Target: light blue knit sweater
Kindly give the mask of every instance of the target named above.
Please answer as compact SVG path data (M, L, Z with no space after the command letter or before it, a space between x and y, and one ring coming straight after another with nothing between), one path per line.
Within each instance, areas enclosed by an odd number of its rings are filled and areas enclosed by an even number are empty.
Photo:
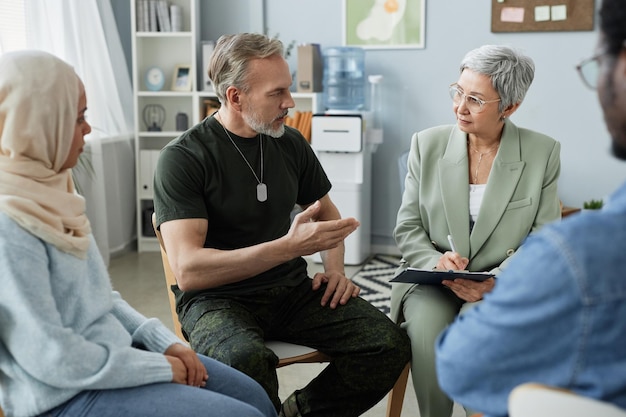
M4 214L0 214L0 404L7 415L19 417L36 415L63 403L83 390L120 388L171 381L173 377L171 367L162 352L180 340L156 319L147 319L131 307L112 289L106 268L92 237L87 259L83 260L58 250L53 246L32 235ZM130 344L143 344L148 351L133 348Z

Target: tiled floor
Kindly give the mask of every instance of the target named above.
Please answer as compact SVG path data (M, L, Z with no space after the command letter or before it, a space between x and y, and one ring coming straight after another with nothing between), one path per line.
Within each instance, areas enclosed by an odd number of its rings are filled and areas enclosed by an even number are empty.
M172 324L160 254L156 252L142 253L131 252L111 258L109 269L114 288L119 291L128 302L144 315L161 319L165 325L172 328ZM294 390L302 387L323 369L324 364L297 364L278 369L281 398L285 398ZM418 417L419 413L411 381L409 380L405 397L402 415L404 417ZM384 417L386 413L387 400L385 397L381 402L364 414L365 417ZM453 417L461 417L465 415L462 408L455 405ZM359 267L348 267L346 272L350 275L357 271ZM310 262L310 271L314 272L321 266Z

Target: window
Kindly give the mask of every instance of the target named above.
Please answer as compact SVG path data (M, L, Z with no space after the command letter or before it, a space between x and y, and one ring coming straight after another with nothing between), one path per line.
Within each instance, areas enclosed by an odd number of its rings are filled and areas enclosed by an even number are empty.
M131 137L133 123L132 102L132 88L113 12L109 0L0 0L0 55L9 51L23 49L36 49L46 51L57 56L73 66L76 72L82 79L89 99L90 123L94 132L85 140L90 141L97 136L104 138Z
M2 0L0 3L0 54L14 50L26 48L26 40L27 34L25 21L24 0Z

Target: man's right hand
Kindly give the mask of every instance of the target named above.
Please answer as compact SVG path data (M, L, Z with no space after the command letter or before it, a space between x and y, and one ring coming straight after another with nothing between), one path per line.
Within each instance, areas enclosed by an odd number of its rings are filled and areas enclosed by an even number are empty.
M337 247L349 234L355 231L360 224L355 218L347 218L335 220L317 220L320 208L320 202L317 201L305 210L296 215L287 236L299 250L302 256L310 255L322 251Z

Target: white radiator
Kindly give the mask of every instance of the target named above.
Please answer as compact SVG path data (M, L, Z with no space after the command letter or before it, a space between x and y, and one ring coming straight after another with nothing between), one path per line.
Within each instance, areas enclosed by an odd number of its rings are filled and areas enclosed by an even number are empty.
M93 233L101 253L107 266L111 255L125 250L135 243L136 235L135 162L133 136L99 138L93 132L89 138L82 158L88 159L89 163L87 168L78 167L74 169L74 177L81 194L86 198L86 212L91 224Z

